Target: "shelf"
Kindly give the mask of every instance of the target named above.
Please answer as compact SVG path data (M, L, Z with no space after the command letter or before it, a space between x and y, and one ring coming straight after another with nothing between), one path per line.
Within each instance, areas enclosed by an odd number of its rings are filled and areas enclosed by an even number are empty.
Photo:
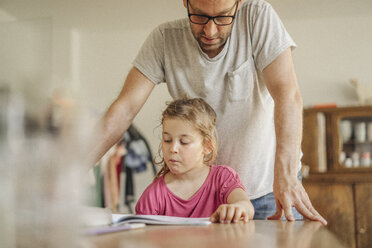
M303 182L317 181L320 182L332 182L345 183L368 182L372 182L372 167L371 169L367 168L361 168L356 170L355 168L351 168L347 170L341 170L337 172L317 173L310 173L308 177L307 178L303 178Z
M372 145L372 141L361 142L357 142L353 141L351 142L343 143L344 146L352 146L367 145Z
M310 166L310 171L317 172L322 172L321 168L326 167L326 172L334 172L341 171L347 173L354 173L354 171L365 172L372 172L372 165L369 167L346 167L340 163L340 155L346 158L352 158L352 154L359 153L359 162L361 165L362 153L369 152L372 156L372 145L370 129L372 121L372 106L365 106L363 107L349 107L339 108L317 109L304 109L304 133L302 146L304 154L303 163ZM365 135L365 142L358 142L364 135ZM343 141L346 136L348 141L344 143ZM360 123L366 123L362 126ZM345 153L343 156L341 152ZM325 164L325 166L320 165Z

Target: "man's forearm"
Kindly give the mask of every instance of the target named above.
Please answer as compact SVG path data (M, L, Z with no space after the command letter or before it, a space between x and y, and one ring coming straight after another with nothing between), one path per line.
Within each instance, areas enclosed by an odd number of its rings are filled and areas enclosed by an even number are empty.
M275 168L275 176L280 175L284 176L288 175L297 176L297 171L300 160L300 151L302 136L302 110L303 108L301 95L297 89L290 95L281 97L275 102L274 117L276 136L276 145Z
M129 127L134 117L130 112L131 111L126 111L125 106L117 100L110 107L103 118L101 120L96 127L94 133L94 138L90 147L89 156L90 163L95 163L115 144L121 139L124 133Z
M103 118L97 126L91 142L89 154L89 165L93 165L116 143L121 139L124 133L129 127L137 114L143 106L154 88L154 84L137 69L134 66L130 71L124 84L123 88L118 97L110 107Z

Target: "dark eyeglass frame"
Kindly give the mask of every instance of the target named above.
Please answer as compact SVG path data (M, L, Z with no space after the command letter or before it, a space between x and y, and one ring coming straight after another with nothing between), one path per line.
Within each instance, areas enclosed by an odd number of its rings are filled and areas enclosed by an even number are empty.
M211 16L199 14L190 14L189 7L189 0L187 0L187 9L188 15L190 22L195 23L193 24L203 25L207 24L210 20L213 20L214 23L219 26L225 26L230 25L233 23L236 16L237 11L238 7L238 0L236 1L235 6L236 4L235 10L233 15L225 16ZM232 19L231 23L226 24L222 24L216 23L215 19L218 18L222 18L224 17L228 17ZM208 19L207 20L205 23L199 23L192 21L192 16L204 17Z

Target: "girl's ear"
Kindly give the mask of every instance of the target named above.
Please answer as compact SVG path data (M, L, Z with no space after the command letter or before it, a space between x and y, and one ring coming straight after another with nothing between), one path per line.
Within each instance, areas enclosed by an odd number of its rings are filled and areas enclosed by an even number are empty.
M213 150L212 142L210 141L206 141L204 145L203 152L204 155L206 155L210 154Z

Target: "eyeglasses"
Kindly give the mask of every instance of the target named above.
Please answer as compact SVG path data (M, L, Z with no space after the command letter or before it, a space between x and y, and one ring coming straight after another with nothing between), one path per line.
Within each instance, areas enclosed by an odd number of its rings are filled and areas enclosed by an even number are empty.
M216 16L212 17L207 15L195 14L190 14L189 9L189 0L187 0L187 6L188 16L190 21L195 24L204 25L208 23L211 19L216 25L223 26L230 25L234 21L237 11L238 5L238 1L236 1L235 5L236 5L234 13L232 16Z

